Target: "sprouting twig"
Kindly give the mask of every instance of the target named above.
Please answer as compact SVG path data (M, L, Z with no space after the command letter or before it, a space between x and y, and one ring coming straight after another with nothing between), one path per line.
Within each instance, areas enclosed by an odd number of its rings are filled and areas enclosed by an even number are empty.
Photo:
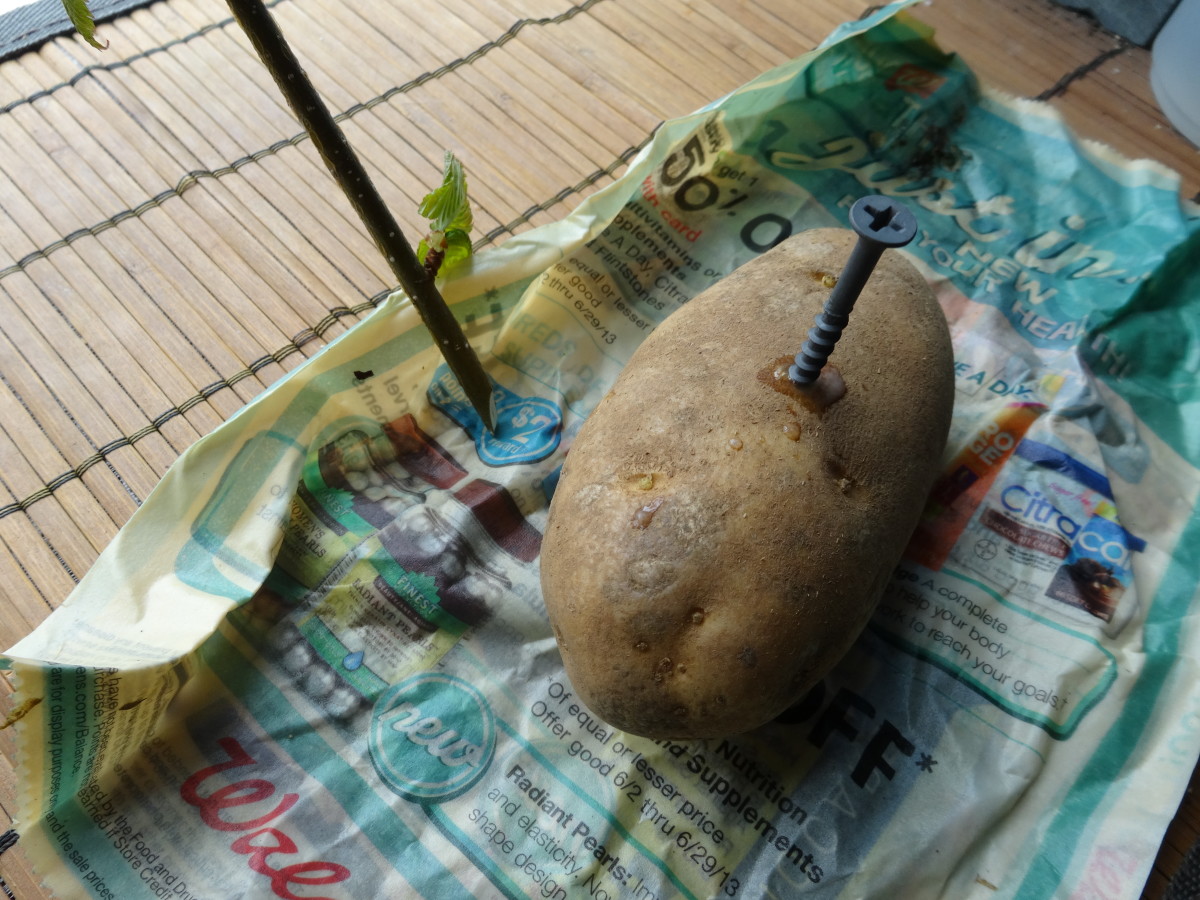
M475 410L490 431L495 429L495 409L491 383L462 329L442 298L433 278L419 260L344 135L261 0L228 0L228 5L295 114L309 134L320 155L360 217L425 324Z

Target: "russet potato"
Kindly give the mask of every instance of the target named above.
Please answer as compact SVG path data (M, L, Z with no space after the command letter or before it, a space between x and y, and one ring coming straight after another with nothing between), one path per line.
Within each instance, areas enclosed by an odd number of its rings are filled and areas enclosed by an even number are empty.
M668 318L639 348L571 446L550 510L541 556L542 592L568 675L581 699L610 725L651 738L707 738L742 732L766 723L796 701L842 657L868 621L915 525L939 466L953 407L952 354L946 319L922 277L900 252L886 251L855 306L850 322L817 384L802 391L785 374L857 238L849 231L822 229L799 234L739 269Z

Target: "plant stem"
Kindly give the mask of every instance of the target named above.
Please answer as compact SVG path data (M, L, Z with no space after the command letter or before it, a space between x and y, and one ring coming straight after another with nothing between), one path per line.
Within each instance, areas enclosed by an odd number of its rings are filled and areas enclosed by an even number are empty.
M299 61L261 0L227 0L228 5L332 174L344 192L424 322L438 348L486 427L495 431L495 409L491 383L463 331L440 294L433 277L423 267L343 133L302 68Z

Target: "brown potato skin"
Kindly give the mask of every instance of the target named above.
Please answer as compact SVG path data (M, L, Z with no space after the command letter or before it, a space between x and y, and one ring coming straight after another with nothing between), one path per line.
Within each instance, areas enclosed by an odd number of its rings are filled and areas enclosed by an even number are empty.
M541 555L541 588L568 675L579 696L598 715L621 730L653 738L707 738L739 733L765 724L795 702L841 658L867 622L904 549L938 471L953 406L952 350L945 317L921 275L899 252L886 251L863 292L829 363L844 378L845 395L826 406L772 378L779 360L797 353L830 291L821 278L839 273L855 241L853 232L823 228L797 235L742 267L673 314L642 344L578 435L568 454L552 503Z

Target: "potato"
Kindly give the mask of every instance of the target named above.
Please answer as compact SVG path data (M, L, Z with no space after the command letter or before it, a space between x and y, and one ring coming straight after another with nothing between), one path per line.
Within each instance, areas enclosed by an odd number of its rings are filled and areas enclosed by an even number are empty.
M739 269L671 316L643 343L576 437L553 498L541 555L541 579L545 603L569 678L586 706L619 729L653 738L711 738L747 731L769 721L795 702L841 658L864 627L904 549L939 468L953 402L952 350L945 318L923 278L898 251L886 251L859 300L829 363L813 388L796 389L785 373L856 241L850 231L823 229L799 234Z

